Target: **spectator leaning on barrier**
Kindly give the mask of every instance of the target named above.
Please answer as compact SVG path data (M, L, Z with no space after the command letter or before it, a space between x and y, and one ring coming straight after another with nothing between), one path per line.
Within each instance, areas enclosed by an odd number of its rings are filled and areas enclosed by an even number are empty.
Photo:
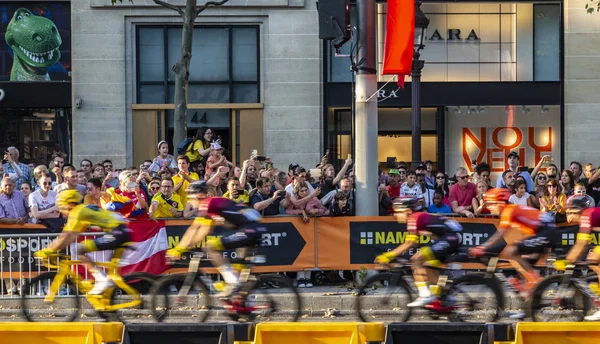
M491 214L485 203L484 196L488 189L488 185L484 179L479 178L479 180L476 184L477 190L477 195L473 198L472 203L472 208L475 216L478 216L482 214Z
M400 197L401 186L400 181L400 174L398 170L396 169L390 169L388 173L388 179L389 183L387 187L389 196L392 201L397 198ZM388 210L392 212L389 212L389 214L394 213L391 208Z
M152 198L149 215L154 218L177 218L183 216L184 206L179 195L173 193L174 184L172 179L165 179L161 181L161 191Z
M331 203L330 212L329 210L330 215L335 216L352 216L353 214L351 206L348 200L348 195L344 192L338 192L334 197L333 201ZM385 211L384 216L387 212L387 204L385 207ZM386 190L382 192L387 192L387 189L384 187L380 189ZM380 195L380 205L381 203L381 193Z
M33 219L32 223L39 223L38 219L56 218L60 217L60 213L58 207L55 206L55 202L57 193L52 190L52 182L50 174L45 173L39 177L38 181L40 188L29 195L29 204Z
M264 216L273 216L281 214L280 207L286 209L289 201L285 198L285 190L277 190L272 186L271 181L267 178L259 178L256 183L257 185L256 192L251 196L250 205Z
M474 217L472 210L472 200L476 195L476 185L468 181L469 176L467 170L463 167L458 167L456 174L457 183L450 188L450 193L449 198L453 212L459 214L461 214L470 218Z
M136 209L140 209L147 213L148 210L148 205L146 196L144 192L140 189L139 185L136 181L136 178L132 175L130 171L124 171L119 174L119 188L115 188L115 193L126 197L130 199L134 204Z
M151 198L155 196L156 194L160 192L161 179L157 178L159 177L154 177L151 181L148 186L148 194L150 197Z
M452 213L452 209L449 205L444 203L444 198L445 198L444 194L440 189L436 189L434 192L433 200L434 204L433 204L427 208L427 212L432 213L436 213L443 214Z
M516 176L518 174L523 176L527 184L527 191L531 193L534 189L534 184L531 176L528 171L519 171L519 166L520 158L517 152L514 151L509 153L507 157L509 168ZM505 186L503 178L499 178L496 184L496 188L500 188Z
M87 181L86 187L86 194L84 198L84 204L92 204L104 209L106 205L111 201L111 196L107 193L102 190L102 179L98 178L92 178Z
M18 161L20 154L18 149L15 147L9 147L6 151L5 158L8 162L4 165L4 173L7 174L17 173L17 172L14 166L16 166L21 170L21 175L15 182L17 188L19 188L21 184L26 181L30 181L32 177L32 172L29 166Z
M38 165L33 169L33 173L32 184L34 191L40 188L38 183L39 179L43 174L47 174L51 175L48 170L48 168L44 165ZM56 184L53 180L52 189L55 187Z
M0 195L0 224L26 224L29 220L27 204L27 201L21 192L15 190L16 184L13 180L7 177L3 177L1 182L2 192Z

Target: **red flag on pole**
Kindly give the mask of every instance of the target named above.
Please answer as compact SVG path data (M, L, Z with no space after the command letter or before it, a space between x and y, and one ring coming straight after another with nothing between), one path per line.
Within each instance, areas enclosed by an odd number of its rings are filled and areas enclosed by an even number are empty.
M410 74L412 65L412 61L414 42L414 0L387 0L386 31L383 66L383 75L398 74L398 86L404 87L404 80L405 76Z

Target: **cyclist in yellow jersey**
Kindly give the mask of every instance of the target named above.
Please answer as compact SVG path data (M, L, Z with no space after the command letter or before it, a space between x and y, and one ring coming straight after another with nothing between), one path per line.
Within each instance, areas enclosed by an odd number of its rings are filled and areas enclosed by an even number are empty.
M87 230L89 226L99 227L105 232L111 234L78 244L76 251L78 255L77 259L81 260L90 270L96 281L94 288L88 293L93 294L100 294L114 283L102 271L96 268L93 261L87 257L85 253L97 251L114 250L130 240L130 231L126 225L127 221L123 216L118 213L104 210L95 205L87 205L81 204L82 196L75 190L64 190L58 194L55 202L61 213L68 218L61 234L47 247L35 253L35 258L47 259L52 254L64 248L76 240L79 234Z

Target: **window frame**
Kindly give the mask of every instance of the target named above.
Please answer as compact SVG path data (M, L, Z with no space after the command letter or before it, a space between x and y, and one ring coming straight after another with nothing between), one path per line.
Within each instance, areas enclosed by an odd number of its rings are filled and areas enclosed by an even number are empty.
M235 92L235 86L240 85L255 85L257 93L256 103L260 103L261 97L260 77L261 73L260 49L260 25L194 25L194 28L212 28L221 29L226 28L228 32L228 80L218 81L195 81L189 80L189 86L220 85L224 85L228 86L229 96L229 103L233 103ZM168 39L168 31L172 28L183 28L181 24L163 24L136 25L135 32L135 36L136 60L135 64L136 76L136 104L146 104L141 102L141 86L162 86L164 90L164 98L161 104L171 104L168 102L169 94L169 87L176 85L174 80L169 82L169 72L171 68L168 62L168 54L169 50ZM256 81L233 81L233 29L240 29L238 28L254 29L256 32L256 59L257 63L256 74ZM140 31L144 29L153 29L162 29L163 33L163 52L164 60L163 81L141 81L140 72ZM202 103L189 103L192 104L204 104Z

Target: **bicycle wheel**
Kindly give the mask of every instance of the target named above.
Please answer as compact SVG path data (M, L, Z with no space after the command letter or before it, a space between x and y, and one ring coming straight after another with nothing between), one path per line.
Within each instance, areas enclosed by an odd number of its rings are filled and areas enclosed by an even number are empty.
M21 290L21 311L23 316L30 322L71 322L78 316L80 308L80 295L77 287L73 285L72 281L67 278L59 288L58 294L52 303L45 303L44 299L53 281L56 276L56 272L48 272L39 275L31 280L24 283Z
M148 295L152 286L157 279L157 276L144 272L135 272L122 277L124 282L137 291L142 298L142 303L137 309L149 309L150 305L149 301L143 299L144 295ZM125 303L132 302L134 298L119 287L115 287L111 296L111 304L115 305ZM123 309L116 311L117 318L122 320L127 311L128 310ZM100 314L103 318L106 313Z
M411 308L407 307L407 304L414 300L412 289L408 283L399 275L388 273L380 273L369 278L359 290L356 302L356 307L359 318L364 322L377 321L393 321L406 322L411 316Z
M454 281L451 287L446 294L446 301L449 305L453 305L454 310L448 316L448 321L467 322L495 322L500 316L504 308L504 293L499 281L491 278L486 278L482 275L474 274L464 276L460 277Z
M158 279L153 285L150 291L151 298L150 305L150 309L153 316L158 322L162 322L174 317L179 317L194 318L200 322L204 322L208 316L210 309L210 305L209 290L204 282L201 280L198 274L185 295L181 296L178 295L188 274L175 274L164 276Z
M294 322L298 320L301 314L302 308L301 298L296 288L293 284L293 280L283 275L277 274L266 274L257 276L257 280L252 284L249 292L246 298L245 308L251 310L246 313L230 312L229 315L235 321L251 321L259 319L265 319L290 322ZM274 288L260 288L265 284L276 287Z
M543 322L547 322L582 321L589 311L591 307L591 302L590 298L584 290L577 284L585 282L570 278L565 286L565 277L561 275L554 275L546 278L534 289L530 304L530 314L534 321Z

